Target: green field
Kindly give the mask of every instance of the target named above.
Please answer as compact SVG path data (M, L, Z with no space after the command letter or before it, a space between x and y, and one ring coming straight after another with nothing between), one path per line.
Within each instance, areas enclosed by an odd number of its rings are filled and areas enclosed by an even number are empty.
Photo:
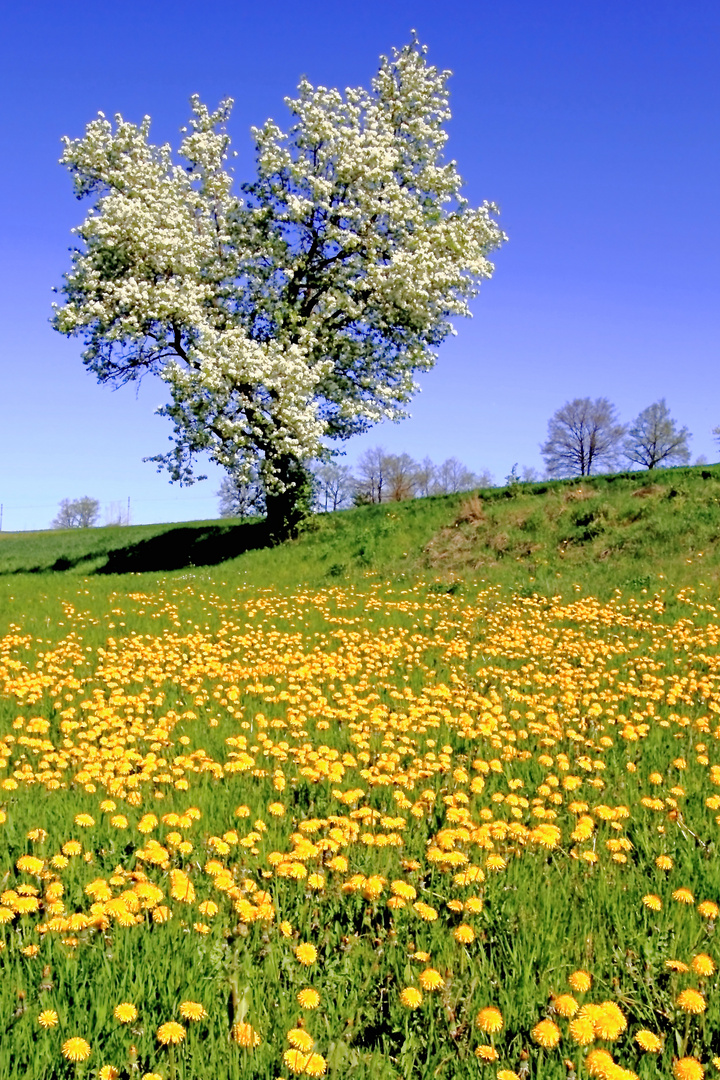
M0 1032L0 1077L221 1078L316 1076L426 1080L662 1076L696 1080L720 1067L718 828L720 824L720 466L529 485L357 509L316 518L296 541L267 548L261 522L224 522L0 535Z

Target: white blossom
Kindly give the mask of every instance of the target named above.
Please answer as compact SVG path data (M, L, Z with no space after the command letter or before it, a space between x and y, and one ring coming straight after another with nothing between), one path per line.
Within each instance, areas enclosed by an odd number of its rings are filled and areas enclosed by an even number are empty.
M370 88L330 89L301 80L296 97L286 101L293 121L285 132L271 119L254 132L258 174L236 194L227 161L232 154L225 126L233 101L223 101L214 113L193 96L192 115L175 163L170 147L152 145L148 116L137 126L116 115L114 125L100 113L78 140L65 139L62 161L72 173L77 197L92 197L64 285L65 303L55 308L56 329L85 338L84 363L103 381L118 384L154 371L170 389L171 401L160 410L174 422L174 451L158 458L176 480L192 481L192 456L201 451L240 476L260 473L269 494L291 490L294 464L321 456L329 438L345 438L385 418L399 419L417 388L413 373L431 368L454 316L465 315L481 280L494 272L488 256L504 240L491 203L472 209L463 197L455 162L442 159L449 110L446 73L428 64L424 48L415 41L382 61Z

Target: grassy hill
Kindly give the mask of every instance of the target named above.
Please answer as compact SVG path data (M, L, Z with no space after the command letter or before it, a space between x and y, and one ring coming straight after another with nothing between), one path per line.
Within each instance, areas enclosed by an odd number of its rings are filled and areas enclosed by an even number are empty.
M92 575L139 573L161 574L222 564L227 571L245 576L257 585L319 584L332 580L425 578L449 586L479 578L518 587L533 585L540 591L557 588L557 582L581 581L598 594L620 587L644 587L659 573L676 575L694 563L708 584L720 580L720 464L531 484L365 507L315 517L300 538L274 549L267 546L262 522L215 521L0 535L0 577L52 573Z

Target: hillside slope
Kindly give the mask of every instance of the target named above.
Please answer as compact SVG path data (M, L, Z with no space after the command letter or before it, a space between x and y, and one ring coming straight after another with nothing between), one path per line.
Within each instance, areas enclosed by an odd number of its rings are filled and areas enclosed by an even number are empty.
M275 548L267 548L263 522L218 521L0 535L0 576L32 574L160 574L221 564L257 585L317 583L330 579L403 578L423 577L447 585L480 577L517 586L534 583L546 590L554 579L583 579L600 591L618 585L643 586L658 572L672 573L690 560L703 567L707 584L720 578L720 465L529 484L365 507L315 517L300 538Z

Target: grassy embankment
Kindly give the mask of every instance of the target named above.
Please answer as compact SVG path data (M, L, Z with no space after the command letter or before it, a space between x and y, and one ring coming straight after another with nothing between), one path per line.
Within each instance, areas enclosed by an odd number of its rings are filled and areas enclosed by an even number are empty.
M89 576L150 572L154 574L222 565L224 573L258 586L420 579L469 584L479 579L518 588L534 585L540 593L578 581L599 596L615 589L649 586L658 572L687 581L689 559L704 580L717 581L720 574L720 469L719 465L603 476L484 490L475 494L438 497L366 507L316 517L299 539L276 548L265 547L263 524L220 521L10 534L0 534L0 581L28 574L62 573Z

